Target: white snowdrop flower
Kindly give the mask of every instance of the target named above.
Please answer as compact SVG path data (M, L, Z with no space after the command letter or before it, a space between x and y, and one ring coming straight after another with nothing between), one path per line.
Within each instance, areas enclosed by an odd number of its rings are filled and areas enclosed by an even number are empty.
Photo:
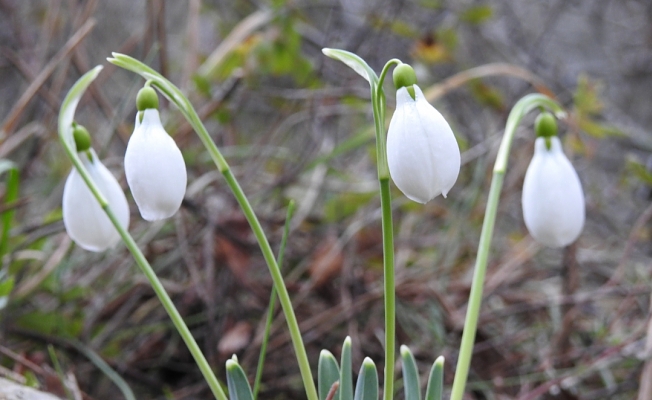
M185 195L187 180L186 168L181 152L174 141L167 133L162 126L158 110L154 108L146 108L136 116L135 130L128 143L124 162L127 181L142 217L146 220L153 221L170 217L178 210ZM142 112L142 122L139 120Z
M73 168L68 177L64 187L62 204L64 225L68 234L78 246L90 251L101 252L114 246L120 239L119 234L77 170ZM129 221L129 209L126 197L116 179L100 161L93 149L79 152L79 156L93 181L107 200L110 207L123 227L128 229Z
M577 174L573 166L563 152L560 140L556 135L548 138L550 142L550 149L546 145L546 138L540 137L536 138L534 156L527 170L524 181L522 196L522 204L524 220L528 230L535 240L548 247L556 248L568 245L576 240L582 231L585 219L585 204L583 190Z
M390 123L387 139L387 159L391 177L398 188L411 200L424 204L440 194L445 197L456 181L460 170L460 150L452 130L444 118L425 98L420 88L413 83L414 99L406 87L400 87L397 91L396 109Z

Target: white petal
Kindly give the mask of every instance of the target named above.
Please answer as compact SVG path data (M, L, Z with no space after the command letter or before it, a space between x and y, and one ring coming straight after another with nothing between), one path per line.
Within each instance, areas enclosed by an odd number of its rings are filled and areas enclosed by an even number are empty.
M154 109L145 109L141 124L136 116L136 128L129 141L125 156L125 171L128 184L142 216L146 220L153 221L170 217L178 210L185 194L187 179L185 163L181 153L175 142L165 131L161 123L158 110Z
M585 217L585 204L583 192L577 173L563 151L558 137L551 137L551 150L546 149L545 138L536 138L535 153L526 173L524 181L522 197L522 204L525 223L531 235L540 243L553 248L566 246L577 239L583 228Z
M395 112L390 123L387 139L387 155L390 174L397 187L409 198L420 203L425 203L440 194L446 195L457 179L460 168L460 154L458 144L450 127L441 114L428 103L419 87L414 85L416 99L412 99L406 88L402 88L397 91L397 104Z
M120 239L119 234L83 180L80 174L73 168L65 183L62 203L64 224L69 235L79 246L87 250L99 252L114 246ZM110 207L123 227L127 228L129 224L129 210L126 198L120 186L114 177L100 161L94 151L91 149L92 161L88 158L86 152L79 153L82 162L100 191L107 199Z

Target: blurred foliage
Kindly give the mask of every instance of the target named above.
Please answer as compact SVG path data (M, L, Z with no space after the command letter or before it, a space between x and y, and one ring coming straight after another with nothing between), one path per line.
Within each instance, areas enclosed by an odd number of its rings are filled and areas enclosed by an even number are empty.
M493 10L491 6L486 4L481 5L475 5L468 8L461 12L460 16L460 20L474 25L478 25L488 21L493 15Z
M591 136L598 138L603 138L607 136L622 136L623 134L619 129L606 123L599 121L604 107L604 104L601 98L602 86L599 82L593 81L586 74L582 74L578 79L577 86L573 98L573 115L578 128Z

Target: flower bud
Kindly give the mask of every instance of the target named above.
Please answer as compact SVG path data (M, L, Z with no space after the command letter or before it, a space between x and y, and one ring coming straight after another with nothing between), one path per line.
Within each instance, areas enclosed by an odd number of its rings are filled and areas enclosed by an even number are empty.
M410 65L402 63L395 67L393 74L393 79L395 87L398 90L403 87L406 87L414 100L415 96L414 90L411 86L416 85L417 81L416 75L414 69Z
M73 123L73 136L77 152L81 152L90 149L91 145L91 139L90 135L88 131L84 126Z
M69 236L81 247L90 251L100 252L112 247L120 240L119 234L77 170L73 168L68 177L64 187L62 203L64 225ZM93 150L89 149L79 153L80 158L94 183L107 200L110 207L123 227L127 228L129 224L129 207L125 196L120 186L115 178L101 162Z
M136 103L138 111L143 111L146 109L158 109L159 102L157 92L152 88L147 86L140 89L137 95Z
M557 122L555 117L549 112L541 112L537 117L535 121L535 130L537 137L552 137L557 135Z
M137 115L134 132L129 141L124 160L127 181L142 217L146 220L153 221L170 217L178 210L185 194L187 179L185 164L181 152L174 141L167 133L162 126L158 110L151 108L147 108L142 112L142 123Z
M563 152L559 137L537 137L535 144L535 153L526 173L523 186L522 201L524 220L528 230L535 240L546 246L554 248L565 246L575 241L581 233L585 218L585 206L583 190L578 175L570 162ZM550 149L546 145L546 141L550 141Z
M415 98L411 97L406 86L397 90L397 103L395 112L390 123L387 139L387 157L390 174L397 187L410 199L420 203L425 203L442 193L444 198L457 179L460 168L460 153L458 144L450 127L443 117L425 98L420 88L416 84L412 86L415 92Z

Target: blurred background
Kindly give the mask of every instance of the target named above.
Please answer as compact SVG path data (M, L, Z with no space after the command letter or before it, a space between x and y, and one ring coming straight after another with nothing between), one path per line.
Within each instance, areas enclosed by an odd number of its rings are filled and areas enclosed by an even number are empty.
M426 97L449 120L463 152L460 177L446 199L439 197L423 206L409 201L394 187L394 215L396 246L398 344L409 344L424 376L437 356L446 356L446 385L451 385L493 163L508 113L518 98L537 91L557 98L569 115L560 125L560 136L584 186L587 210L586 227L576 243L564 249L544 249L534 242L524 227L520 200L523 177L533 152L535 113L526 117L516 137L499 209L467 399L651 399L652 390L638 383L652 381L649 330L651 246L652 125L652 2L641 0L546 1L456 0L186 1L0 0L0 158L14 162L19 168L19 186L2 183L2 209L10 228L0 249L0 376L65 397L61 379L74 383L74 399L114 399L123 395L99 368L98 355L122 376L141 399L207 399L211 395L192 359L149 286L123 245L99 255L81 250L66 236L61 219L62 187L71 166L57 138L56 122L61 101L74 81L96 64L106 66L77 109L76 119L91 131L95 149L126 190L122 160L135 118L135 96L143 80L106 62L113 51L128 54L152 66L185 91L232 167L263 224L274 249L278 250L288 201L296 200L283 270L314 369L323 347L337 355L346 335L353 337L353 371L369 355L383 369L382 249L372 116L367 83L344 65L321 55L322 47L342 48L359 54L378 72L391 57L413 64ZM224 361L235 353L250 377L254 377L271 285L270 275L245 219L197 137L174 106L163 100L161 114L167 129L182 149L190 173L186 199L178 215L160 223L143 222L130 196L132 233L168 289L220 379L225 379ZM265 399L301 399L305 396L282 314L276 312L260 396ZM387 82L388 119L393 113L395 89Z

